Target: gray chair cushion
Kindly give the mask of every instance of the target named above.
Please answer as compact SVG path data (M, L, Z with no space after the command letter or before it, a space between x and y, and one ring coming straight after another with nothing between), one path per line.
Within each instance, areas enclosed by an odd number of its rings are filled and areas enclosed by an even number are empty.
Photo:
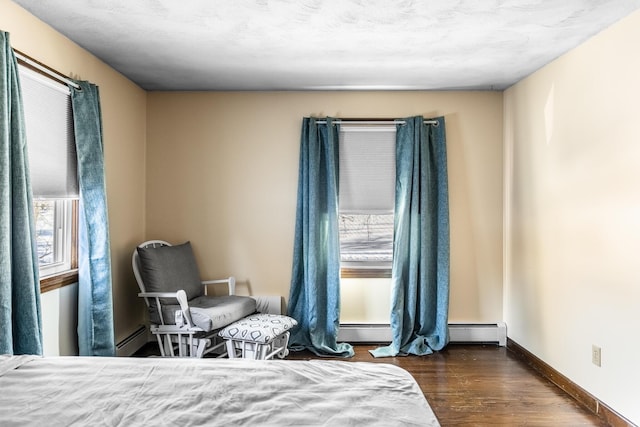
M204 291L190 241L180 245L151 248L137 248L140 264L140 272L147 292L175 292L181 289L185 291L188 300L201 296ZM161 299L162 303L176 304L176 299Z
M161 320L158 311L155 307L155 301L150 301L149 313L149 317L150 323L154 324L159 325L159 324L172 325L176 324L175 317L176 311L181 311L180 305L176 303L174 304L161 304L164 323Z
M236 296L200 296L189 302L191 316L194 324L207 332L218 329L252 314L256 312L256 302L252 297ZM175 312L180 310L180 306L176 304L162 304L162 309L164 324L175 324ZM156 309L150 310L150 322L156 324L160 324L160 318Z
M252 297L236 296L231 296L201 296L189 301L190 311L194 324L207 332L218 329L256 312L256 302Z

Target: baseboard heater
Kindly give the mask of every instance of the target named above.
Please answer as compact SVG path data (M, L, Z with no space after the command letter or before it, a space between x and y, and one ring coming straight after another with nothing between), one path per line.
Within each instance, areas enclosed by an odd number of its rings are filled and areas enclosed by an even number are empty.
M116 345L116 356L121 357L128 357L132 355L146 344L148 340L147 332L146 331L146 327L141 325L138 329L118 343Z
M457 323L449 324L450 343L494 343L500 346L506 346L507 342L507 332L506 323L502 322L496 322L498 323L480 324L469 324Z
M507 335L506 334L506 325L503 321L498 323L483 324L457 323L449 324L449 329L450 343L481 343L496 344L500 346L506 346ZM341 324L338 336L338 341L344 342L361 343L386 343L391 341L391 330L389 324Z
M256 301L257 310L259 313L278 314L283 314L282 303L282 296L252 296Z

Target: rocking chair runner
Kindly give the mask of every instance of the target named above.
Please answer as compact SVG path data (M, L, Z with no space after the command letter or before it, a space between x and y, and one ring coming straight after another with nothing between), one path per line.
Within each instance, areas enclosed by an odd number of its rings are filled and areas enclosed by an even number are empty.
M152 240L140 244L132 254L132 265L135 277L141 291L138 295L144 298L149 310L150 330L156 337L162 357L200 357L219 348L224 357L224 341L216 343L218 330L256 311L256 302L252 297L235 296L235 279L231 277L220 280L201 281L191 246L189 242L174 246L162 240ZM208 285L224 283L228 285L229 296L210 296L206 294Z

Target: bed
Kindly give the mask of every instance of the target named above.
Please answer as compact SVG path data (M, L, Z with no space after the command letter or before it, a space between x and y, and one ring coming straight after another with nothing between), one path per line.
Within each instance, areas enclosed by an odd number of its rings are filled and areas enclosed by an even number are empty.
M0 426L78 426L152 426L161 425L184 426L212 425L293 426L440 426L416 382L407 371L393 365L379 363L326 360L277 360L128 358L0 356Z

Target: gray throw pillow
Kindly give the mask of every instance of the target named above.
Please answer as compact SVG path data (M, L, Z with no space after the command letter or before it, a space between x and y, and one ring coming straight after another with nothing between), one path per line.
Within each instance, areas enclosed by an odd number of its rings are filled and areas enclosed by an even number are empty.
M204 294L203 286L190 242L179 245L150 248L137 248L141 269L141 273L147 292L175 292L181 289L185 291L188 301ZM162 302L176 304L175 299L161 299Z

